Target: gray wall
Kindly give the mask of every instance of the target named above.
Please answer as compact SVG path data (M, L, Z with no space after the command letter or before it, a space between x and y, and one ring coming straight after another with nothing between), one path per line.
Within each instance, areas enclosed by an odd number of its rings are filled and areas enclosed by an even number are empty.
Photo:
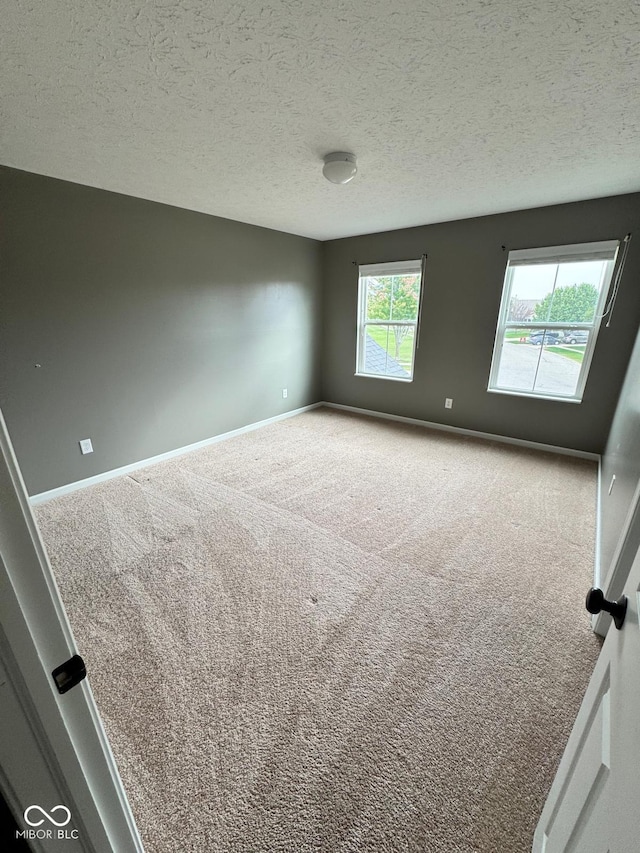
M582 404L575 404L487 393L487 386L507 255L502 246L511 249L558 245L623 237L640 225L640 194L627 195L330 241L323 245L325 288L324 316L323 397L328 401L592 452L603 451L640 317L640 290L637 285L640 268L640 246L632 243L612 327L601 331ZM425 251L428 255L420 344L412 384L355 376L357 268L351 262L370 263L418 258ZM444 410L444 397L454 398L454 409Z
M320 393L320 245L314 241L2 167L0 171L0 403L31 495L207 438L318 401ZM90 436L96 452L81 457L77 441Z
M607 239L639 229L640 195L636 194L332 241L322 245L310 240L14 170L0 167L0 400L30 493L34 494L173 449L322 399L488 432L602 453L640 318L640 246L632 244L612 327L601 332L582 405L491 394L486 391L507 249ZM351 264L414 258L427 251L428 260L421 344L413 384L355 377L357 268ZM605 471L620 471L603 537L603 554L616 537L615 522L637 481L636 397L626 390L605 457ZM91 436L96 452L83 458L76 442ZM454 409L444 410L444 396L454 397Z
M640 480L640 335L638 335L602 460L601 497L601 531L600 558L601 574L603 584L611 568L618 544L623 533L628 515L634 503L633 499ZM622 592L623 583L640 543L640 530L636 524L630 531L623 550L618 574L609 593L616 597ZM614 473L617 478L609 495L609 489ZM637 277L634 283L637 288Z

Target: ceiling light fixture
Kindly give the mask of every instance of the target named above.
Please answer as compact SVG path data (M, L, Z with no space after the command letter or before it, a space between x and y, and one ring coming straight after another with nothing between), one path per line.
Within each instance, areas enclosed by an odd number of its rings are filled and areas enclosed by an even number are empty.
M352 180L357 172L356 158L354 154L345 152L333 152L328 154L324 158L323 175L331 182L337 184L345 184Z

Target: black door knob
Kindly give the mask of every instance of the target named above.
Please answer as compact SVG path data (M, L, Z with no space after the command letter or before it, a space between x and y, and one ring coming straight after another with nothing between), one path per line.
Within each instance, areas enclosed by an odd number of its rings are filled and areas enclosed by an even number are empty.
M591 588L587 594L586 599L586 608L591 614L598 614L603 610L611 614L617 629L621 629L625 619L628 601L626 596L621 596L617 601L609 601L605 599L602 591L598 588Z

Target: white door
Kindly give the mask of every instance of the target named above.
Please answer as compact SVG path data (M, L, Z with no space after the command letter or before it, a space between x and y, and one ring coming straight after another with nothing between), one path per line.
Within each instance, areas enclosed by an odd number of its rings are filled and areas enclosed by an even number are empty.
M110 853L140 853L142 846L87 679L60 695L50 673L76 653L75 643L33 515L1 412L0 415L0 788L17 821L19 831L35 851ZM0 849L12 849L12 839L1 837Z
M624 591L628 599L627 612L622 628L618 630L611 625L535 833L533 848L534 853L631 853L640 850L640 629L638 615L640 603L640 549L636 555Z
M606 591L609 599L616 599L621 592L626 581L626 577L640 541L640 482L636 489L616 547L609 567L599 567L606 572L602 576L600 581L596 578L596 583ZM595 631L602 636L606 636L611 624L611 617L604 611L594 618L592 624Z

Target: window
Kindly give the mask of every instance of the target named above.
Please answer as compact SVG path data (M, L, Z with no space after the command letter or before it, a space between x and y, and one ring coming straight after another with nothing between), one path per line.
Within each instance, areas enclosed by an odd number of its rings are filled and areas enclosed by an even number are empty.
M618 240L595 243L515 251L509 252L488 390L497 392L577 402L581 401L613 271L618 248Z
M381 377L401 381L411 381L413 376L414 360L417 338L422 276L422 260L363 266L359 267L358 325L356 375Z

